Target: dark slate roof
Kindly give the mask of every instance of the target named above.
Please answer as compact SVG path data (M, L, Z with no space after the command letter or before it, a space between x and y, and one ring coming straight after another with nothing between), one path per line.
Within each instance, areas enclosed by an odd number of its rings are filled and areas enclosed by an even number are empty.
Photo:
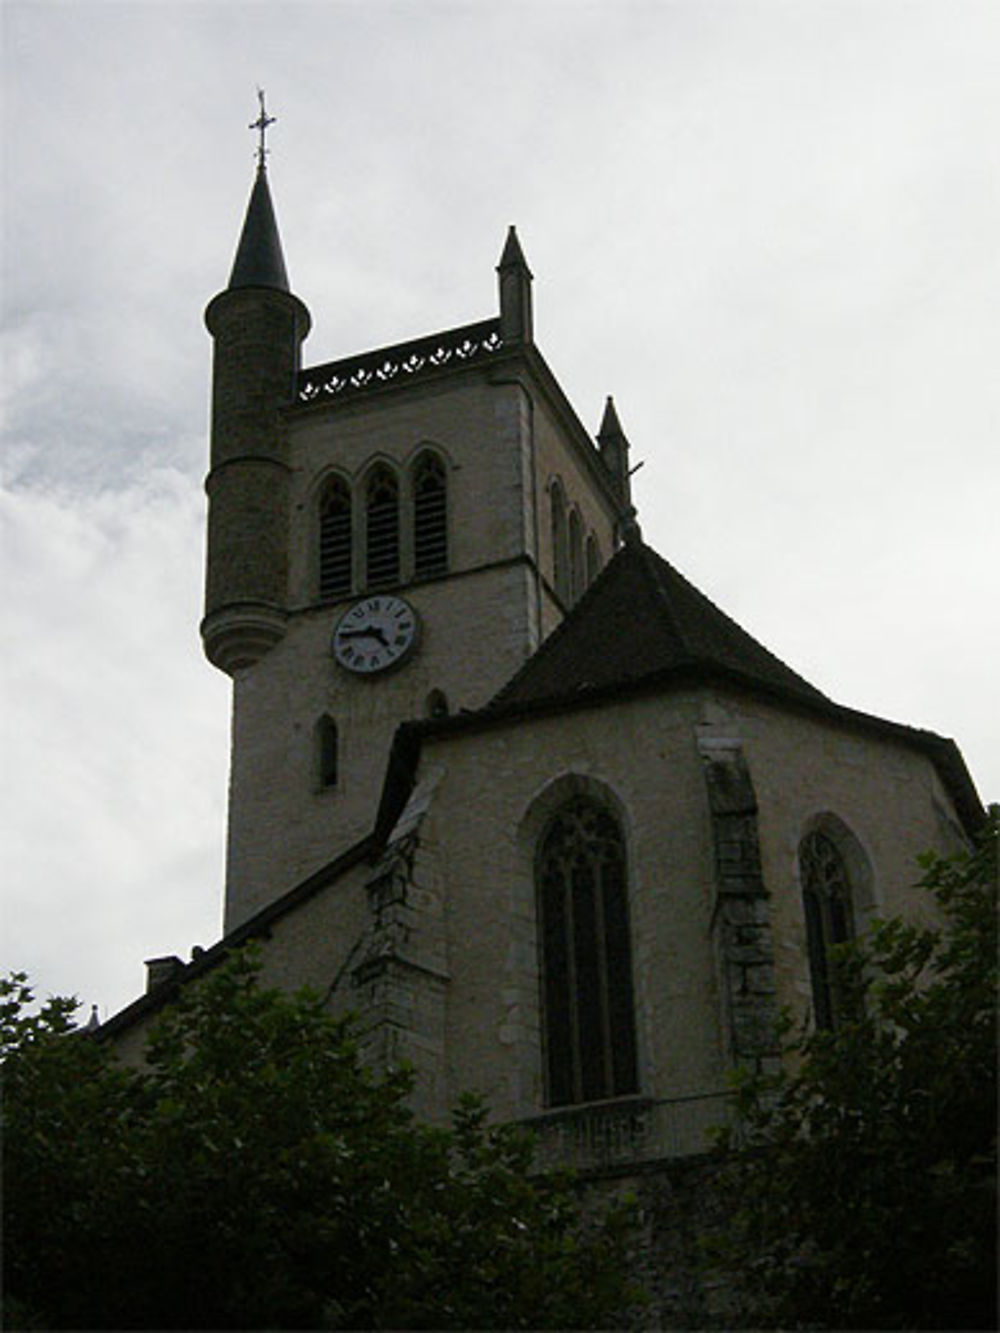
M290 292L289 284L265 168L261 167L258 171L249 202L239 243L229 282L229 289L251 287L264 287Z
M583 691L629 685L676 668L722 670L785 693L817 700L827 698L755 640L649 547L637 540L622 547L574 609L493 701L491 707L569 698Z

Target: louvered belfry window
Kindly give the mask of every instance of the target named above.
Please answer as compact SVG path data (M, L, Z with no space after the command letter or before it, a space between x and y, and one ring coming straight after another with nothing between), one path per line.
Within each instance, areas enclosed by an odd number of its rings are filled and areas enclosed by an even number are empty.
M350 490L342 479L334 478L323 491L320 507L320 579L320 599L332 599L349 594L352 587L352 514Z
M414 576L418 578L436 575L448 571L448 547L447 479L443 463L434 454L425 454L417 462L413 475L413 528Z
M834 947L851 939L854 934L851 887L845 862L835 842L822 832L814 831L805 837L800 846L799 859L815 1022L818 1028L835 1029L843 1017L844 1001L838 981L836 960L830 954Z
M388 467L379 467L369 477L366 494L366 547L367 587L372 588L396 584L400 579L399 493L397 479Z
M605 1099L637 1092L637 1071L628 914L625 846L619 823L604 806L583 797L575 798L556 813L542 839L537 865L542 967L542 994L548 1103L555 1106Z

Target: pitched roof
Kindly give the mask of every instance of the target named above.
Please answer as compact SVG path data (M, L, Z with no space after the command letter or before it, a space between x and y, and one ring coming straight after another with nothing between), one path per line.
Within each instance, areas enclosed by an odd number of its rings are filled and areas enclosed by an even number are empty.
M826 697L759 643L650 548L638 540L627 544L617 553L578 604L492 702L492 706L529 703L571 697L581 691L635 683L674 668L721 668L772 688L817 700Z

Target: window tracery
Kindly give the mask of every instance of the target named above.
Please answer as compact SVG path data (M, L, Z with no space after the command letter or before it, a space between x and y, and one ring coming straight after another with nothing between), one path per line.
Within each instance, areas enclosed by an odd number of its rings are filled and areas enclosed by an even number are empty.
M823 831L813 830L803 838L798 852L815 1022L819 1028L835 1029L843 1015L844 999L838 982L836 961L830 951L854 937L854 914L851 883L845 859L834 840Z
M619 821L603 806L582 795L566 803L550 821L540 843L536 872L540 922L543 1015L548 1101L556 1106L626 1095L637 1091L637 1071L625 846Z

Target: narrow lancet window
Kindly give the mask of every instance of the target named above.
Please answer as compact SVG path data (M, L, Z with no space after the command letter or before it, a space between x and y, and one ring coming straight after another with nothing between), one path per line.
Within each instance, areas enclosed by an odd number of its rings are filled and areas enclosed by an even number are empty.
M448 538L447 479L444 465L434 454L426 453L419 458L413 471L413 533L414 577L420 578L447 572L449 559Z
M339 740L337 726L333 719L325 715L316 723L315 734L315 756L317 785L322 791L337 786L339 774Z
M366 492L366 563L367 587L373 588L396 584L400 577L399 492L396 476L388 467L380 466L369 477Z
M553 481L550 492L551 522L551 533L553 556L553 578L557 596L566 603L569 599L568 556L568 541L565 500L561 485L558 481Z
M584 587L583 544L583 533L579 512L575 508L570 512L568 526L569 568L569 585L570 599L575 603L581 595Z
M447 698L442 690L435 688L427 696L425 708L427 718L440 719L448 716L450 711Z
M540 843L536 874L540 917L543 1016L548 1102L554 1106L605 1099L638 1091L625 847L621 829L613 814L594 801L580 797L563 806L551 821Z
M845 862L835 842L823 832L815 831L806 836L800 845L799 858L815 1023L819 1028L836 1029L844 1014L844 998L838 980L836 959L831 952L835 947L853 938L854 928L851 886Z
M321 599L330 600L350 594L352 587L352 518L351 493L346 483L341 478L333 478L322 491L319 514L319 590Z
M587 586L593 583L599 574L601 567L601 557L599 544L596 535L592 533L588 536L586 547L586 576Z

